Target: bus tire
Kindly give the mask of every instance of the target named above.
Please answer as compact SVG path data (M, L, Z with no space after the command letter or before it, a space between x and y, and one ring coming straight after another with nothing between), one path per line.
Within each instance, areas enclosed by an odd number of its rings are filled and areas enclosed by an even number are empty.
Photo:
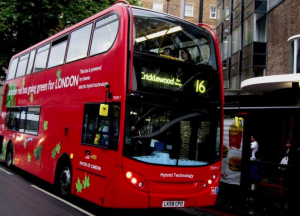
M7 148L6 157L6 166L9 168L11 168L13 164L13 148L11 143Z
M56 179L56 187L57 191L61 196L65 197L70 195L72 178L72 172L70 163L66 162L62 162L64 163L59 164Z

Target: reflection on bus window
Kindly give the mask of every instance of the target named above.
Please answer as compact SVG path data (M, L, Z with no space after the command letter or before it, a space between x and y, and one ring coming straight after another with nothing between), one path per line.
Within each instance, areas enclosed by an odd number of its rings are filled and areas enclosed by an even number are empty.
M20 120L19 132L23 132L24 134L25 130L26 115L27 113L27 107L21 107L21 111Z
M66 62L70 62L78 59L83 58L87 56L87 54L90 38L92 26L92 23L79 29L73 32L72 32L70 40L69 45L68 51L67 58Z
M33 72L37 72L45 69L46 67L47 60L49 51L50 44L48 44L38 49L36 55L35 61L33 69Z
M7 79L9 80L14 78L15 76L17 66L18 62L18 58L14 59L10 65L8 74L8 78Z
M26 74L30 74L32 70L34 58L35 58L35 54L36 50L32 50L34 51L31 51L28 65Z
M28 107L28 111L26 117L26 122L25 133L37 135L38 133L39 122L40 112L40 107Z
M110 49L117 35L119 24L118 16L114 14L101 20L96 23L96 26L94 32L91 49L90 54L91 55L93 55L105 52Z
M162 14L157 17L151 16L151 12L144 12L139 16L139 12L134 10L135 32L136 32L135 39L135 46L134 48L136 52L151 54L178 61L185 61L186 63L210 65L211 66L216 66L216 63L212 40L205 31L199 27L193 26L185 22L176 22L167 16ZM187 50L191 58L187 62L181 55L181 50ZM165 52L166 49L172 52ZM148 16L145 14L149 13Z
M65 53L67 45L68 36L65 36L53 42L52 45L51 49L50 54L48 65L48 68L63 64L64 62Z
M25 73L27 65L29 54L29 53L25 55L24 55L21 57L20 57L17 70L16 77L19 77L25 75Z
M20 108L10 108L8 112L7 111L6 120L6 126L8 130L17 131L18 131L19 125Z
M151 105L145 105L138 104L128 106L126 120L126 134L123 154L133 159L149 163L173 166L201 166L214 163L220 159L220 143L215 139L218 132L218 124L217 113L208 113L204 114L177 110L168 108L158 107Z
M109 103L109 112L108 116L100 116L99 113L100 104L86 104L84 111L83 127L82 134L82 143L112 149L117 150L118 146L119 138L120 116L119 114L120 108L120 103Z

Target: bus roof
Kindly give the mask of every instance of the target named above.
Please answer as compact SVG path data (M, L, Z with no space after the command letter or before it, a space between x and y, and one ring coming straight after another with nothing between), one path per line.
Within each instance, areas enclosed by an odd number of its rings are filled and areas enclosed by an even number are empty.
M113 5L106 9L95 14L90 17L83 20L59 32L32 46L31 46L24 50L14 55L11 59L11 60L18 56L19 56L33 49L37 48L42 45L53 40L53 39L58 38L68 32L70 32L75 29L86 23L87 23L101 16L114 10L115 7L128 7L128 6L122 3L118 3L115 5ZM185 22L195 25L196 24L176 16L161 12L159 12L146 8L135 6L130 6L133 8L148 11L164 15L166 15L173 18L178 19Z
M13 59L17 56L21 55L27 52L32 49L39 47L41 45L51 41L52 40L56 38L58 38L68 32L70 32L75 29L86 23L87 23L101 16L114 10L115 7L127 7L123 4L119 4L121 3L114 5L113 5L106 9L93 15L92 16L81 21L59 32L54 35L49 37L42 41L32 46L31 46L24 50L14 55L11 59Z

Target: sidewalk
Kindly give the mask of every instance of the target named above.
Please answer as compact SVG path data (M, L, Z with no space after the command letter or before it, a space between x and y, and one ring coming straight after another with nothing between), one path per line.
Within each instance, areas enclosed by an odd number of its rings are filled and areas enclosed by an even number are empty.
M240 203L237 199L235 203L230 202L226 202L219 198L214 206L200 208L206 211L212 213L219 216L254 216L252 215L259 216L285 216L289 215L287 211L288 210L281 209L279 205L275 203L268 203L268 201L265 201L267 202L263 204L261 203L255 204L251 201L249 201L245 204Z

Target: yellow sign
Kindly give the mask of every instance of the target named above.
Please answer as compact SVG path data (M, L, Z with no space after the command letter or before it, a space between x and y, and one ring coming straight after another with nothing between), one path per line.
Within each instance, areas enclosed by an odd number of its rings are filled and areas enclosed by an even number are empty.
M197 80L196 83L196 92L203 93L207 92L206 91L206 86L204 84L205 81L204 80L200 81L202 80Z

